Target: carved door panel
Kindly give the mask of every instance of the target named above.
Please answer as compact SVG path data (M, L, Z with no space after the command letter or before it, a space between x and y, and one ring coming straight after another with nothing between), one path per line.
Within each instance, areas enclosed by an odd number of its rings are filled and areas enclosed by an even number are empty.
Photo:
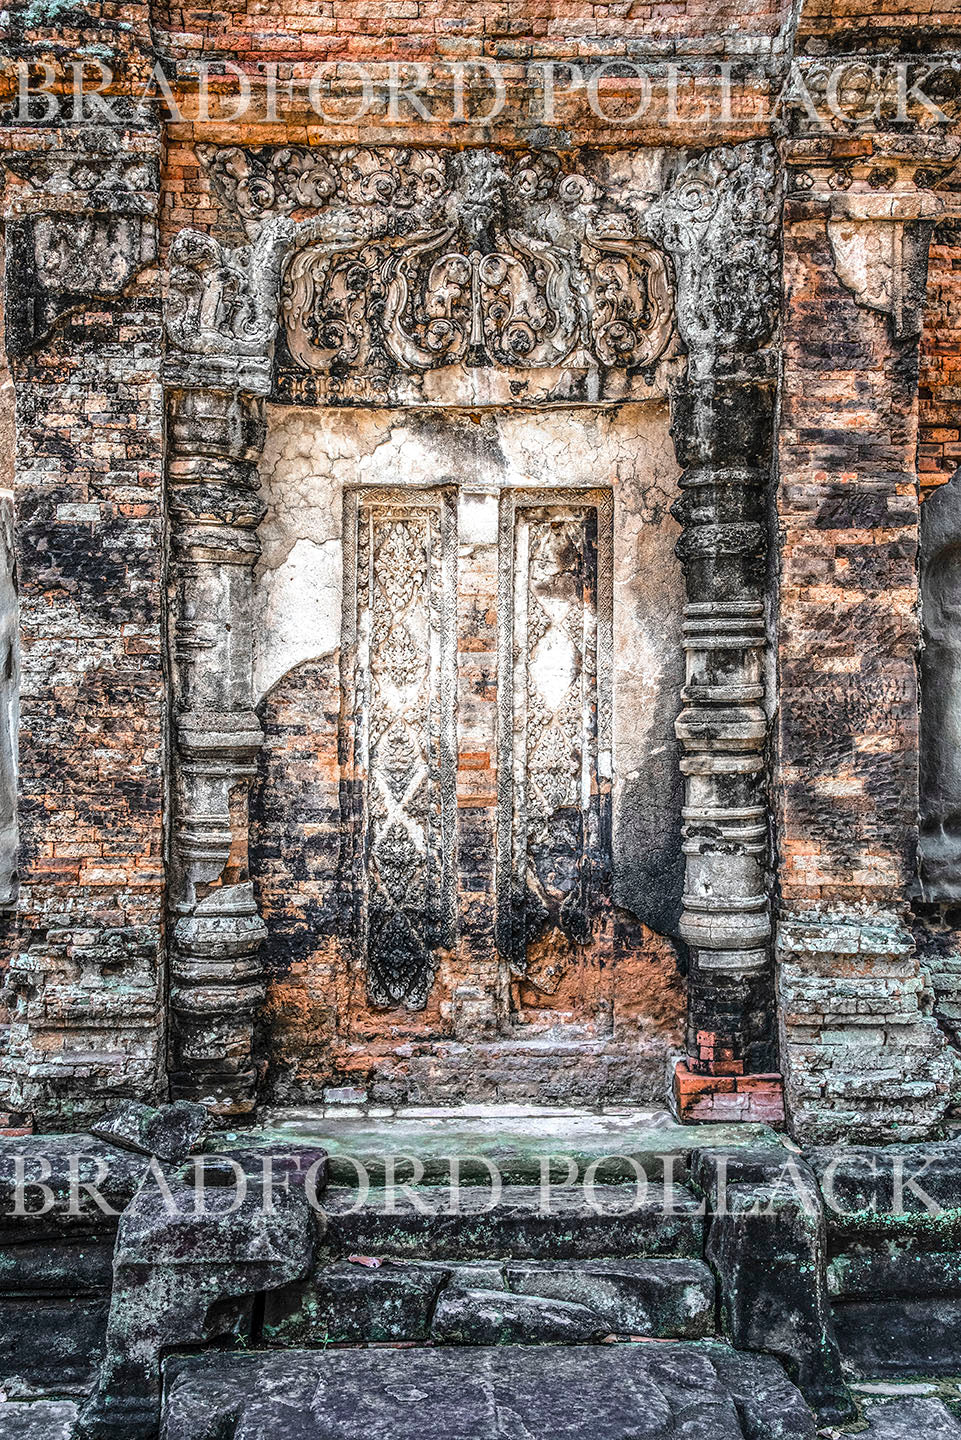
M371 1008L423 1010L438 987L497 990L487 998L504 1017L510 977L526 975L529 948L547 933L559 932L566 946L588 946L609 890L611 806L612 496L607 490L504 490L500 496L496 543L458 570L456 487L429 490L400 487L351 491L345 508L342 770L355 955ZM458 752L469 765L478 753L478 706L468 715L458 708L458 649L470 657L475 637L462 633L486 565L496 605L496 658L492 656L489 749L496 781L490 807L457 823Z
M438 951L453 943L455 778L456 750L454 698L456 642L452 609L454 509L451 492L391 493L368 491L348 495L345 540L344 692L351 708L344 734L351 751L343 757L350 782L354 845L355 931L358 951L365 957L368 996L373 1006L423 1008L434 980Z
M575 944L588 944L599 898L607 889L610 843L612 602L612 498L609 492L508 492L501 501L500 552L501 659L498 812L498 943L517 975L526 973L528 946L548 929L557 930Z

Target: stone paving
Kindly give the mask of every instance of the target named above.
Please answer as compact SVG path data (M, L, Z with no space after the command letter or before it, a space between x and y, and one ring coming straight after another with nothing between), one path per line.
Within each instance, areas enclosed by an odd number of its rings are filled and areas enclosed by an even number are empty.
M901 1383L863 1382L851 1386L858 1398L860 1413L857 1420L841 1428L827 1427L817 1431L820 1440L845 1440L855 1436L870 1440L961 1440L961 1380L918 1381ZM76 1440L75 1425L78 1408L76 1402L61 1400L0 1401L0 1440ZM782 1440L794 1440L794 1431L782 1427ZM597 1434L593 1421L588 1432L594 1440ZM709 1409L717 1402L712 1388ZM804 1429L796 1431L798 1436L810 1434ZM565 1433L576 1435L576 1430Z
M864 1436L866 1440L961 1440L961 1380L922 1380L900 1383L883 1381L854 1383L851 1387L859 1403L860 1416L857 1421L840 1429L829 1427L818 1431L823 1440L842 1440L849 1436Z

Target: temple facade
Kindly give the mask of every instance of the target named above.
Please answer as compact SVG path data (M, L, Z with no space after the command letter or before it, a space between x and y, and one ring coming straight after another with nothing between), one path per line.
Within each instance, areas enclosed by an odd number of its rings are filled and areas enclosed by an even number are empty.
M198 1100L226 1121L341 1098L372 1105L672 1105L684 1121L764 1120L808 1143L937 1139L961 1106L961 130L957 127L961 17L847 3L476 3L472 0L235 0L214 9L149 0L35 1L6 11L1 144L6 365L0 399L5 495L0 522L0 885L3 992L0 1095L7 1130L77 1128L114 1098Z

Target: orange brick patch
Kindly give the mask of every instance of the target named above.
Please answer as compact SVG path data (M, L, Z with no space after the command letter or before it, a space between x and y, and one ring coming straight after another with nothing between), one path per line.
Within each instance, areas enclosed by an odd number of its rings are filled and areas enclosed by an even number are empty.
M686 1061L677 1063L674 1075L674 1095L678 1116L682 1123L698 1123L732 1121L761 1122L777 1127L783 1127L785 1120L782 1076L776 1073L756 1074L703 1074L694 1072Z
M0 1112L0 1137L11 1138L33 1135L34 1131L33 1117L13 1112Z

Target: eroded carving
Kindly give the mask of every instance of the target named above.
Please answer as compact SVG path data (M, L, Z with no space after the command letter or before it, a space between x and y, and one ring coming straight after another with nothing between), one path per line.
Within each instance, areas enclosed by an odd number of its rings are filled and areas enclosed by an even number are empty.
M677 271L677 324L689 350L724 351L755 347L771 335L779 296L779 260L776 236L780 212L775 150L768 143L710 150L689 163L651 208L646 218L647 231L672 255Z
M510 492L502 498L500 605L503 629L500 684L498 910L499 945L519 975L525 972L528 943L554 926L576 944L586 944L610 871L613 500L611 492L553 492Z
M853 193L832 195L828 233L837 275L863 306L889 315L896 339L920 334L926 289L929 242L935 225L944 208L944 201L933 193L917 191L901 193Z
M398 375L420 376L454 366L524 372L646 372L669 351L673 333L672 280L664 252L647 237L642 213L649 198L620 192L551 155L509 157L489 150L456 152L385 149L273 150L208 149L202 152L218 192L261 253L271 225L287 249L279 301L283 342L278 348L276 389L281 398L308 401L384 398ZM172 282L171 335L185 353L253 353L245 347L257 329L255 296L248 305L243 284L255 256L246 246L227 252L205 236L183 240Z
M421 499L399 492L349 496L346 521L345 693L349 707L347 734L348 799L355 840L353 880L357 896L357 947L365 969L368 996L373 1005L421 1008L427 1003L441 948L453 943L455 720L454 537L455 515L450 496L432 491Z

